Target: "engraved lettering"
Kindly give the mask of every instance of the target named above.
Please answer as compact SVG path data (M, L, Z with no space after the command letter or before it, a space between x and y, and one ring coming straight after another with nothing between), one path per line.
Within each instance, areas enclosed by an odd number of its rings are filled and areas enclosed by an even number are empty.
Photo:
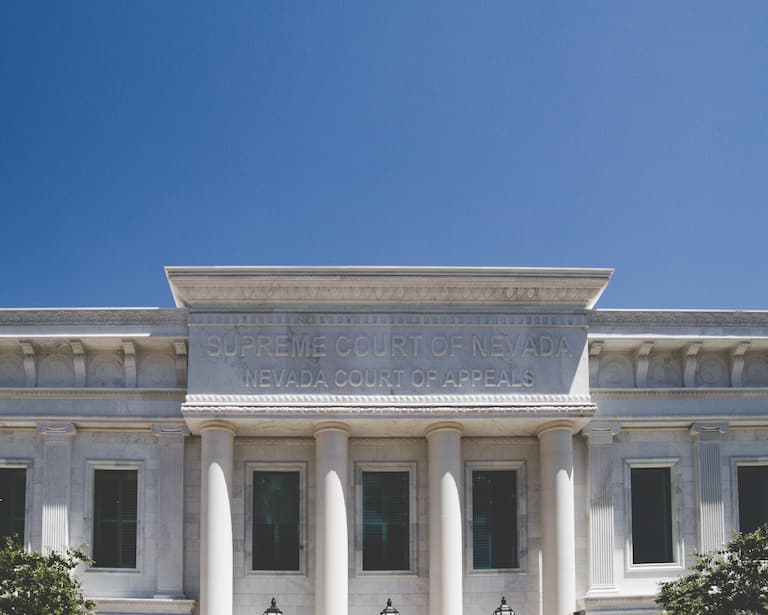
M207 353L209 357L216 357L220 355L221 349L221 340L220 336L214 336L212 335L208 337Z

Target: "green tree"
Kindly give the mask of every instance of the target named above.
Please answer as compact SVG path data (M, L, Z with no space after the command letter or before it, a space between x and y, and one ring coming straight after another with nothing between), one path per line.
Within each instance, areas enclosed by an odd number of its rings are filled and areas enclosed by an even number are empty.
M91 601L84 599L80 584L73 576L71 571L82 562L90 566L91 562L80 549L68 549L66 553L57 553L43 554L36 552L26 552L17 541L7 537L5 544L0 550L0 615L94 615L95 604Z
M656 601L669 615L741 615L768 614L768 524L752 532L737 535L723 549L704 554L695 553L695 563L691 573L674 581L662 583Z

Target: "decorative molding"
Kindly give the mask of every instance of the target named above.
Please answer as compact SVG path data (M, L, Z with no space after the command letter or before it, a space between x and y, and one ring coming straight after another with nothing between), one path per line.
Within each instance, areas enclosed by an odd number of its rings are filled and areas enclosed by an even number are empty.
M696 422L691 425L690 432L691 436L695 438L699 441L719 441L723 435L729 431L729 426L727 422L708 423L704 422Z
M312 417L320 415L352 417L360 418L386 416L413 418L431 418L437 415L465 417L497 416L502 417L510 416L545 417L562 417L587 418L593 416L596 410L594 405L563 406L481 407L454 407L438 406L434 407L414 406L406 407L392 406L380 407L358 406L301 407L297 406L182 406L182 414L187 418L205 418L221 416L283 416Z
M184 423L156 423L151 426L152 434L157 437L160 445L183 445L185 438L190 435L190 430Z
M341 304L351 305L390 304L424 305L429 304L460 304L555 305L591 308L602 293L613 271L601 269L450 268L368 268L333 267L327 268L226 267L166 267L166 273L177 305L197 308L214 306Z
M187 341L184 339L175 339L173 342L175 353L175 361L177 381L177 387L186 387L187 382L187 357L188 353L187 346Z
M611 399L649 399L653 398L678 399L761 399L768 400L768 388L703 388L691 389L669 388L657 388L653 389L596 389L591 392L592 400Z
M22 350L24 357L23 362L25 374L26 386L33 387L37 384L35 348L30 340L19 340L19 344Z
M134 343L129 340L123 340L122 342L124 358L125 380L125 387L135 388L137 384L136 353Z
M52 442L68 441L78 432L73 423L63 422L42 422L37 424L36 430L39 436L47 441Z
M73 362L76 387L85 387L86 383L85 351L80 340L70 340L70 345L73 355Z
M589 325L594 328L616 326L625 327L630 326L706 327L731 327L738 326L761 327L768 327L768 311L696 311L654 310L595 310L589 313Z
M621 430L621 426L617 423L605 423L595 422L589 424L582 429L582 435L588 437L588 446L603 445L609 445L613 443L613 439Z
M490 395L344 395L281 394L269 395L254 395L194 394L186 396L185 408L199 405L270 406L274 405L289 406L301 405L306 406L434 406L485 406L510 405L531 407L541 405L575 405L579 404L589 407L593 406L589 395Z
M698 364L699 353L702 346L702 342L693 342L686 347L684 351L685 362L683 376L684 387L689 388L693 388L695 385L695 377Z
M646 388L647 377L650 359L650 354L655 343L651 341L645 341L640 346L637 352L636 359L636 364L635 368L636 372L635 376L636 386L639 388Z
M8 388L0 387L0 399L48 399L59 400L70 399L123 400L183 401L185 397L185 389L120 389L98 388L78 388L74 389L54 388Z
M534 313L524 312L515 314L481 313L404 313L400 312L374 313L357 313L285 312L281 313L267 312L232 313L226 312L191 312L189 324L190 328L220 326L225 327L248 326L325 326L364 327L369 328L379 326L389 327L393 325L426 327L465 326L477 327L482 326L495 327L499 326L582 327L586 327L588 321L584 313Z
M50 325L59 326L66 325L83 326L114 325L133 326L170 325L187 326L188 310L176 308L148 309L106 309L0 309L0 326L11 326L27 325L36 327Z
M743 371L745 359L745 354L749 348L751 342L747 341L742 341L733 351L731 355L731 387L741 387L743 380Z
M589 344L589 371L590 387L593 387L597 385L600 361L600 355L604 347L604 343L601 341L595 341L590 343Z

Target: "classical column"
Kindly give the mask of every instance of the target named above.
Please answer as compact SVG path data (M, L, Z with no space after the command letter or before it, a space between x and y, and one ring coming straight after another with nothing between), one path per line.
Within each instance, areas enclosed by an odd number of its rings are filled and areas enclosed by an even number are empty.
M547 615L569 615L575 610L575 537L573 467L573 426L566 421L557 421L544 426L538 433L540 450L541 492L543 559L542 582L543 590L543 612Z
M226 421L212 420L204 423L200 430L202 438L201 463L201 540L200 615L233 615L233 542L231 504L235 427Z
M184 442L190 431L182 424L157 424L152 426L152 432L158 439L157 529L156 544L157 585L157 597L183 597L183 535L184 515L183 510L184 488Z
M695 453L694 457L697 477L697 486L699 539L698 550L704 552L721 547L725 540L725 529L724 506L721 485L721 465L720 442L722 435L729 429L726 423L711 424L695 423L690 431L694 441Z
M461 424L444 422L430 426L425 434L428 441L429 491L430 615L461 615L463 611L463 556L461 494L462 475Z
M70 497L71 456L72 440L76 433L75 426L71 423L50 423L37 424L37 431L44 443L42 523L41 546L44 552L66 549L69 545L69 520L68 516Z
M348 615L348 553L349 549L347 504L346 500L349 429L345 424L336 422L321 423L315 431L316 499L315 590L315 615Z
M603 424L597 423L586 426L582 432L588 439L589 488L590 560L590 592L615 591L614 568L614 508L612 496L612 481L613 467L612 450L613 438L621 428L616 424Z

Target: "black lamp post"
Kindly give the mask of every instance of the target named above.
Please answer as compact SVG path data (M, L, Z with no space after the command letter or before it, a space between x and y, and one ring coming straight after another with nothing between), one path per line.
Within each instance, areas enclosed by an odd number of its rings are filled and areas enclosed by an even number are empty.
M493 615L515 615L514 610L508 605L505 597L502 597L500 605L494 610Z
M380 615L399 615L399 611L394 607L393 608L391 598L388 598L386 606L380 613Z
M274 596L271 600L270 606L264 611L264 615L283 615L283 612L277 606Z

